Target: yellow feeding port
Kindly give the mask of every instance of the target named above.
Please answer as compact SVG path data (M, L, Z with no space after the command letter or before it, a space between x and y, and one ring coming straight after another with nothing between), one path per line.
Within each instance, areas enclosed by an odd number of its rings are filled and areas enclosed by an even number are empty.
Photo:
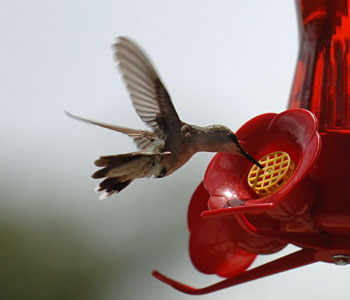
M264 197L269 195L275 192L281 188L288 180L293 173L295 168L295 165L288 154L288 153L281 151L275 151L277 152L270 153L261 158L258 162L264 167L261 169L254 164L248 175L248 183L253 190L257 193L259 197Z

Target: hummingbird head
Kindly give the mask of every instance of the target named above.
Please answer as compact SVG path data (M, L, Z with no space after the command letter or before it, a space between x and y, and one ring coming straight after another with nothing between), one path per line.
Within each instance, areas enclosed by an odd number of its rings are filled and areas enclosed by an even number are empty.
M207 127L208 141L213 149L215 148L214 152L223 152L237 154L243 156L261 169L264 167L260 163L247 153L241 145L237 137L230 129L225 126L221 125L213 125Z

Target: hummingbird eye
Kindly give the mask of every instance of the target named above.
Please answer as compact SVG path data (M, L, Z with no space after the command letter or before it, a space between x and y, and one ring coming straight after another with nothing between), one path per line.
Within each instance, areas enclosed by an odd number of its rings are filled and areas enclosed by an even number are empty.
M235 134L231 133L229 136L232 141L237 144L238 143L238 139Z

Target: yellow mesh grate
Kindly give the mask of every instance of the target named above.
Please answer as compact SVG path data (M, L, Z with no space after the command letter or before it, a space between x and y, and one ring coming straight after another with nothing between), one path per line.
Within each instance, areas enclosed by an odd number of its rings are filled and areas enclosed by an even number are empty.
M270 153L261 158L259 162L263 167L263 169L258 168L256 165L253 166L248 175L248 183L252 188L260 197L264 197L276 192L279 188L285 184L293 173L295 166L288 153L281 151L275 151L277 152Z

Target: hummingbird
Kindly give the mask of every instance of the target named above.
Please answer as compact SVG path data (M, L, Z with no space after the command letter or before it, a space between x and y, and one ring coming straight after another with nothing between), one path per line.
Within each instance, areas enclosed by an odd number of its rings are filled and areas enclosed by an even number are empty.
M136 144L139 151L123 154L101 156L95 161L95 165L102 168L92 174L92 178L99 179L104 178L102 182L96 187L95 191L103 192L98 199L102 200L121 191L137 178L161 178L171 174L182 166L197 152L223 152L241 155L262 169L259 163L243 149L237 137L228 127L221 125L213 125L202 127L183 122L179 117L169 95L154 66L141 48L133 41L125 37L118 37L112 47L114 52L113 56L117 63L120 70L136 112L141 119L151 130L140 130L117 126L84 118L65 112L69 116L75 119L92 124L128 135Z

